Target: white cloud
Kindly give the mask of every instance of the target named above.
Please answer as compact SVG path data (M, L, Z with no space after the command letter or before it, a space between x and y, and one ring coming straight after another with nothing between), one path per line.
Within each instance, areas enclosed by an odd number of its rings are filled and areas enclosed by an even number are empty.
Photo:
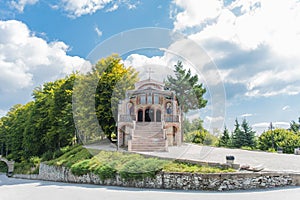
M224 121L224 117L223 116L219 116L215 117L206 116L205 119L205 121L213 123L219 122L223 122Z
M175 4L182 9L175 17L174 29L183 31L187 30L189 37L205 47L209 55L217 62L221 68L226 65L226 69L219 70L227 83L244 85L247 91L242 94L249 96L263 96L268 97L278 95L294 95L300 93L300 53L299 49L300 43L300 6L300 2L295 0L279 0L275 1L263 0L237 0L229 5L225 5L222 1L213 1L209 4L202 5L201 1L192 1L174 0ZM197 11L205 9L207 13Z
M250 117L254 115L250 113L244 113L246 114L242 114L241 117Z
M74 71L79 69L85 60L77 56L72 56L66 55L69 47L63 42L59 41L51 42L49 43L41 38L34 36L33 34L24 23L14 20L10 20L8 21L0 21L0 66L1 70L0 77L0 100L4 106L4 104L9 105L12 98L17 99L20 103L24 103L19 99L18 95L31 94L33 88L47 81L51 81L69 74Z
M85 1L79 0L61 0L63 5L64 10L72 17L79 17L83 15L89 14L93 14L94 13L98 10L102 9L108 4L113 1L111 0L89 0Z
M106 10L108 12L112 12L118 9L120 7L116 4L114 4L114 5Z
M272 122L272 125L276 128L288 128L290 125L290 123L288 122ZM266 131L270 126L270 122L262 122L260 123L256 123L252 125L252 127L257 128L264 128Z
M177 13L176 19L174 23L175 30L183 30L187 28L191 28L192 27L201 25L208 20L216 18L220 13L222 6L221 1L217 0L204 1L186 0L175 0L174 3L178 6L184 10L182 11Z
M103 33L99 28L98 26L95 26L95 32L97 33L98 37L101 37Z
M17 9L19 12L23 12L24 9L26 5L32 5L36 4L39 0L20 0L16 1L11 1L10 4L13 8Z
M79 17L83 15L89 14L93 14L99 10L106 9L107 12L111 12L117 10L120 6L121 5L126 5L129 10L137 8L136 7L136 5L140 2L136 2L132 3L131 0L84 0L86 1L80 0L61 0L61 5L63 9L67 12L70 17L74 18Z
M282 110L285 111L290 109L290 107L291 106L287 105L283 107Z

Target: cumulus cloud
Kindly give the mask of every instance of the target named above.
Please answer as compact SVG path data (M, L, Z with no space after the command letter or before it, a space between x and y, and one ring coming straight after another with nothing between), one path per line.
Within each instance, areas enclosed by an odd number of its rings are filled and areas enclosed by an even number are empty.
M175 15L174 29L188 33L189 37L205 47L210 56L213 58L221 69L224 79L228 84L239 85L244 85L246 90L240 91L247 96L259 96L294 95L300 93L300 83L299 79L300 71L300 53L299 49L300 43L300 6L300 2L293 0L279 0L275 2L266 0L236 0L229 4L224 1L213 1L209 4L202 5L201 1L191 1L175 0L174 3L182 10ZM205 10L205 12L197 12L200 10Z
M255 128L264 128L266 131L270 126L270 122L259 122L261 123L256 123L252 125L254 129ZM276 128L288 128L290 125L290 123L288 122L272 122L272 125Z
M32 5L36 4L39 0L20 0L16 1L10 1L10 5L14 8L18 10L19 12L23 12L24 9L26 5Z
M250 117L254 115L250 113L244 113L246 114L242 114L241 117Z
M74 18L79 17L83 15L89 14L93 14L99 10L105 9L107 13L108 12L111 12L117 10L120 6L121 5L126 5L128 9L134 9L138 3L139 2L134 2L130 0L88 0L84 1L80 0L61 0L61 5L63 10L67 12L70 17Z
M69 47L65 43L60 41L48 42L43 39L36 36L32 33L24 23L14 20L7 21L0 21L0 66L1 70L0 77L0 99L3 105L6 106L10 105L12 100L17 103L24 103L26 97L30 96L32 89L46 81L51 81L69 74L74 71L78 70L85 61L85 60L77 56L72 56L66 55Z
M218 0L202 1L188 0L176 0L174 1L176 5L182 8L182 11L178 12L176 16L176 21L175 19L174 26L175 30L182 30L186 28L189 28L201 25L207 21L215 18L219 15L222 8L222 3Z

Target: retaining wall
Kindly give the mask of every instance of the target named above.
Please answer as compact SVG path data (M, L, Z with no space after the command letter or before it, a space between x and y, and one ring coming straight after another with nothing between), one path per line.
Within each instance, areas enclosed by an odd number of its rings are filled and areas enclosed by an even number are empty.
M146 178L142 180L124 180L118 174L112 179L102 180L95 174L91 173L81 176L76 176L71 173L71 170L64 167L50 166L41 163L39 174L37 175L23 175L17 174L13 176L14 178L34 179L52 181L74 183L80 183L104 185L115 186L144 188L165 189L201 190L220 190L218 191L226 190L249 189L269 188L296 185L300 185L300 174L284 173L275 173L265 172L251 173L253 172L231 173L205 174L181 173L173 173L161 172L156 175L155 178Z

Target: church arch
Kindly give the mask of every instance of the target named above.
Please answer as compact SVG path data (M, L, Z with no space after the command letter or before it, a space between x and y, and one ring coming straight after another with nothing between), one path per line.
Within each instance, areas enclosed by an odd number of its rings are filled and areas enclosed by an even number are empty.
M145 122L153 122L154 120L154 109L149 107L147 109L146 107L145 114Z
M162 110L158 109L156 111L156 122L161 122L161 111Z
M138 111L138 122L143 122L143 111L144 110L140 109Z

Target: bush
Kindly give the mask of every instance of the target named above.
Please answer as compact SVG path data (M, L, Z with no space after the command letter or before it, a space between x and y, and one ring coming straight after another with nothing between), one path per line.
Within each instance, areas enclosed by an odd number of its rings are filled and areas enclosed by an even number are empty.
M229 172L233 172L236 170L230 169L223 169L216 167L202 166L194 164L182 163L174 162L170 162L164 166L163 171L170 172L180 172L199 173L220 173Z
M0 162L0 173L6 173L8 170L7 164L5 162L1 161Z
M156 173L159 171L161 171L166 161L150 158L148 159L132 160L125 164L121 170L120 171L121 178L123 178L127 180L130 179L142 179L148 177L152 178L155 177Z
M82 161L81 161L72 165L71 168L71 172L75 175L81 176L82 175L88 174L90 172L89 168L89 164L90 160L84 160Z
M70 149L70 150L58 158L50 161L46 162L46 164L51 165L64 166L70 168L71 168L72 165L80 161L86 160L92 158L92 156L87 149L86 149L81 146L77 146Z
M107 164L105 164L101 166L97 168L96 167L95 174L99 176L101 180L104 180L114 178L116 174L117 170Z

